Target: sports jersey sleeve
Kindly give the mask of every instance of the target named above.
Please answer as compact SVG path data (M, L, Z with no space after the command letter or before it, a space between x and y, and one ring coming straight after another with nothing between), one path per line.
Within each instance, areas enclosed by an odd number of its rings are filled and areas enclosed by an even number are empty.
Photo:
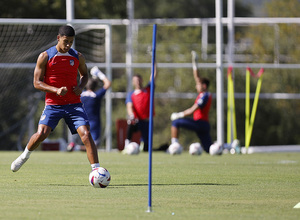
M197 100L197 104L200 109L204 108L207 103L209 99L209 93L207 92L202 95L204 96L202 96Z
M133 91L131 93L130 91L127 95L125 102L125 104L130 103L132 103L132 97L131 99Z
M150 82L146 85L145 90L146 88L149 92L151 88L151 82ZM155 88L155 83L154 86Z
M100 89L95 92L96 96L96 98L100 99L105 95L107 90L103 88L101 89Z

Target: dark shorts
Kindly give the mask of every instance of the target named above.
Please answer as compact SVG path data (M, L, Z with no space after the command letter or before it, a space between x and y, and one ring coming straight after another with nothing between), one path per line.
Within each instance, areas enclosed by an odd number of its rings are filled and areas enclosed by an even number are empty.
M83 107L82 103L76 103L78 104L60 105L47 105L44 110L40 118L39 124L43 124L48 126L51 127L52 131L54 130L60 120L60 119L64 119L70 130L72 134L76 134L79 127L85 125L89 126L89 123L87 115Z
M190 130L195 132L201 141L203 149L208 153L209 153L209 149L212 143L212 142L210 134L210 126L209 122L202 120L198 120L196 121L191 118L182 118L172 121L172 126L173 126L179 129L180 128L182 128Z
M144 151L148 151L148 143L149 137L148 139L149 131L149 120L139 120L136 124L132 125L129 125L127 131L127 139L131 140L132 137L134 132L140 131L142 136L142 140L144 143Z

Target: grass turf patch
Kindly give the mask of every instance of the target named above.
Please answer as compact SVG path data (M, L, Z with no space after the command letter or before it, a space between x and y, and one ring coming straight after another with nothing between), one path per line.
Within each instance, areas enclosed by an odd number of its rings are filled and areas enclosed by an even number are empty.
M88 175L91 170L85 153L79 152L46 152L36 151L20 170L14 174L10 169L10 164L21 153L17 152L0 152L0 168L1 172L0 187L0 219L153 219L295 219L300 219L300 209L292 209L300 200L300 183L299 179L300 167L300 153L285 153L241 155L225 155L213 157L206 154L199 156L191 156L185 152L181 155L172 156L161 152L153 152L152 187L152 212L147 214L148 200L148 154L144 153L135 156L123 155L119 153L99 153L100 165L108 169L112 177L110 185L104 189L93 188L88 181Z

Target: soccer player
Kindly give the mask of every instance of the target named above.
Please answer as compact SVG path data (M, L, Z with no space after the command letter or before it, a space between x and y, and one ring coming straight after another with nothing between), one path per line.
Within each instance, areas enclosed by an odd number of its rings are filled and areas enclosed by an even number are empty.
M197 135L201 141L203 149L209 154L209 149L212 143L210 134L209 113L210 108L212 100L212 96L210 92L208 92L209 82L208 78L201 78L198 71L197 66L197 55L195 51L192 51L193 74L196 85L196 89L199 94L198 95L193 105L189 108L181 112L173 113L171 115L172 124L171 129L171 144L178 142L179 133L179 129L182 128L194 131ZM193 114L193 118L184 117L190 115Z
M125 101L126 105L128 121L127 119L128 126L127 129L127 137L125 141L125 148L130 143L132 136L134 132L141 131L143 143L144 143L143 151L148 152L148 140L149 124L150 92L150 82L143 88L143 80L141 76L137 74L133 76L132 80L132 84L134 88L134 90L128 93ZM156 65L155 63L154 78L155 79L157 75ZM151 75L150 78L151 81Z
M101 126L101 122L100 113L102 99L111 85L111 81L107 78L97 66L94 66L91 70L90 72L92 76L89 80L86 86L86 90L82 92L81 96L81 100L83 104L89 120L90 126L90 131L93 139L97 147L100 143ZM71 151L75 148L75 144L76 143L72 142L68 145L67 150ZM97 89L98 81L95 79L99 78L103 83L103 87L99 89Z
M14 172L18 171L25 162L29 159L30 155L49 135L55 128L62 117L68 126L72 134L78 133L82 141L86 148L87 156L92 168L100 167L98 158L98 154L96 146L91 136L89 123L87 115L80 100L80 96L84 88L88 81L88 73L84 55L71 48L75 35L74 29L71 26L65 25L59 28L56 45L41 53L38 58L34 72L34 76L33 83L35 88L46 93L45 100L45 108L40 118L38 128L36 133L32 135L24 151L11 165L11 170ZM76 81L79 72L79 82Z

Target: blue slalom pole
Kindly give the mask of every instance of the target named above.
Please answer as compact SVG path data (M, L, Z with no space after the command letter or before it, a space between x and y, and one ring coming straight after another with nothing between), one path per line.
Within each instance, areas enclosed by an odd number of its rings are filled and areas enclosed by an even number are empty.
M154 90L155 84L154 80L155 64L156 44L156 32L157 26L155 23L153 26L153 30L152 49L152 64L151 73L150 92L150 107L149 112L150 110L149 123L149 136L148 145L149 161L148 180L148 208L147 212L152 212L152 149L153 129L153 120L154 100Z

